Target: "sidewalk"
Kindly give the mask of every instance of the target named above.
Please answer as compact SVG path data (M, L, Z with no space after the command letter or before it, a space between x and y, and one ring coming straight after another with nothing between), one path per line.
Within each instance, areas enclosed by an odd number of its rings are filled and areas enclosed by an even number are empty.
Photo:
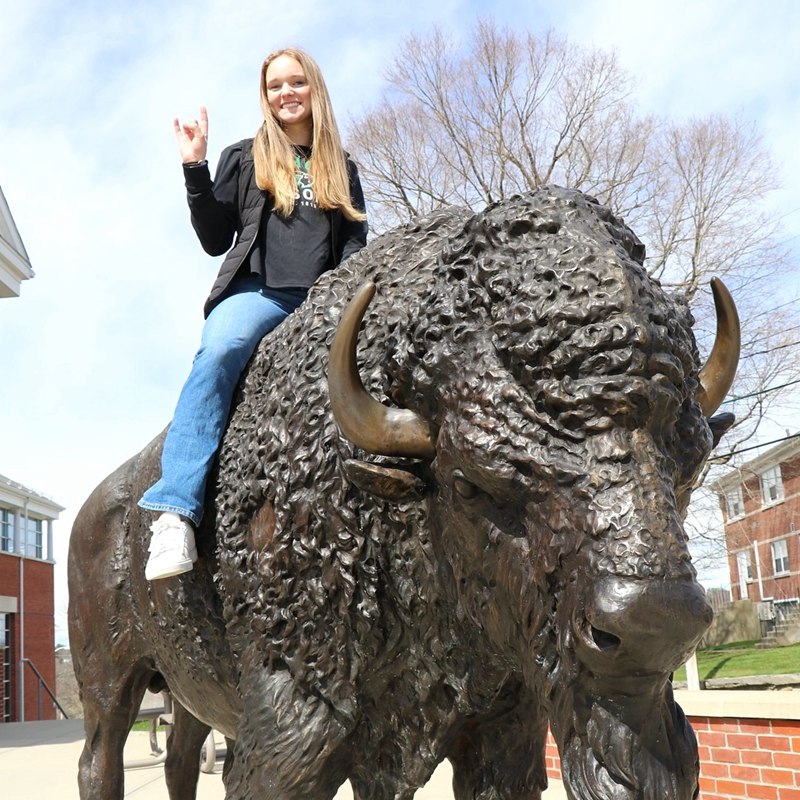
M14 800L51 800L55 798L78 800L77 763L83 744L83 720L67 720L58 722L0 723L0 774L2 778L2 796ZM168 800L162 765L125 770L125 797L137 800ZM452 800L452 775L448 761L439 766L430 782L416 793L415 800ZM224 789L221 779L222 762L218 761L213 773L200 773L197 800L224 800ZM125 751L126 761L150 758L149 733L136 731L130 734ZM560 783L551 780L551 786L543 795L544 800L565 800L566 795ZM335 800L353 800L349 784L344 784ZM217 733L216 740L218 751L224 750L224 739ZM163 747L163 731L159 731L159 742Z

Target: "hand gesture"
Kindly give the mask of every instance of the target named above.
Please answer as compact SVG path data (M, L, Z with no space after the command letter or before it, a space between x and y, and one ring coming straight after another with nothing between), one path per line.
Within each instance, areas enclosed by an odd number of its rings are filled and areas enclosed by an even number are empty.
M205 160L207 153L208 123L208 116L206 106L200 106L200 120L195 120L181 125L178 118L174 118L173 125L183 163L191 163Z

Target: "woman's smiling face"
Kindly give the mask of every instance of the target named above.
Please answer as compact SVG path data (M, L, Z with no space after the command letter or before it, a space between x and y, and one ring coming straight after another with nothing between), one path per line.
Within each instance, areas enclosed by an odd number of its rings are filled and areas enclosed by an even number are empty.
M291 129L297 130L310 128L312 114L311 107L311 88L300 63L293 56L281 55L274 59L267 67L265 80L268 101L274 115L289 133Z

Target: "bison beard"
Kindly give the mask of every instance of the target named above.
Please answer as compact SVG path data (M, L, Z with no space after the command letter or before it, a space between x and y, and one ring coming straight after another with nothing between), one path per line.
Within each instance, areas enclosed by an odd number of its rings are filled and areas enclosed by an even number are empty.
M115 594L108 611L70 599L73 651L88 710L82 776L103 774L103 706L114 693L130 702L131 686L162 678L192 713L235 739L233 764L225 770L227 798L330 798L348 777L358 799L410 799L444 757L451 759L458 800L530 800L545 786L544 745L548 720L558 742L567 792L581 800L690 800L698 790L697 748L691 729L673 700L668 675L696 645L711 616L690 562L681 517L713 440L707 419L725 386L701 386L698 355L685 302L665 295L643 270L644 248L620 220L581 193L549 188L497 204L478 215L450 208L385 235L320 280L303 306L262 343L244 376L211 483L196 569L182 578L147 586L141 574L147 522L131 502L157 469L158 441L102 487L77 520L69 563L72 587L111 584L92 542L110 538L115 583L133 592ZM366 278L380 286L360 333L360 374L373 398L412 417L417 430L403 455L377 450L369 422L339 419L356 443L340 434L327 393L328 352L343 310ZM121 626L108 642L104 614ZM110 672L120 675L117 690L103 688ZM83 777L82 798L94 798L89 778Z

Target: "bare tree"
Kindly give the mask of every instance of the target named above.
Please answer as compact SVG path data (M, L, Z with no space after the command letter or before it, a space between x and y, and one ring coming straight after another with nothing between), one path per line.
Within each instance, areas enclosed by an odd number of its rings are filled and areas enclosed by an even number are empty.
M631 99L631 80L612 53L579 47L551 32L542 37L499 29L492 21L478 21L469 40L461 44L435 29L429 36L410 36L386 72L387 83L382 102L349 124L348 144L360 165L374 229L384 229L448 203L479 209L494 201L550 183L580 188L623 216L647 246L646 268L667 288L685 293L694 308L701 351L708 352L715 318L708 288L711 276L721 276L735 296L742 320L744 346L740 374L732 394L740 399L727 405L737 414L737 424L720 448L723 462L755 435L761 422L787 402L788 393L773 388L800 379L798 320L795 305L777 303L788 254L781 240L779 222L767 213L765 198L778 184L772 161L755 127L741 119L716 116L678 121L638 113Z

